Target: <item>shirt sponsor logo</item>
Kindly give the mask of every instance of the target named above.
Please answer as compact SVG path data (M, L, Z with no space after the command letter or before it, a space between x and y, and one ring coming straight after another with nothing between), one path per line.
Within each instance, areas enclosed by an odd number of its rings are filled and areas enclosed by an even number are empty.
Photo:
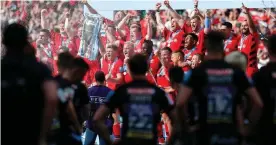
M229 75L233 74L233 70L231 69L207 69L207 73L210 75Z
M233 71L232 69L207 69L208 78L208 82L213 83L217 83L230 82L232 81L232 77Z
M152 88L128 88L127 91L129 94L140 94L153 95L155 92L156 91Z

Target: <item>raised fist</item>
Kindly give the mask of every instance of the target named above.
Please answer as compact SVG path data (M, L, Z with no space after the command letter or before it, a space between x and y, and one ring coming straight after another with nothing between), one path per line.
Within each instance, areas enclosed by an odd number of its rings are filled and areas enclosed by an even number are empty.
M244 13L247 13L248 9L242 2L242 7L241 8Z
M156 6L156 10L159 11L162 5L161 3L157 3Z
M168 9L170 6L169 0L165 0L164 3L164 4Z
M198 5L198 0L194 0L194 8L197 9Z

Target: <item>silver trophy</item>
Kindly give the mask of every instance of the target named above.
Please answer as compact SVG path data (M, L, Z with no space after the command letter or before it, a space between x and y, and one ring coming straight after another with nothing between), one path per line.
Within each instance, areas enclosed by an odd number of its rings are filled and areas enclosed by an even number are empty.
M98 14L93 14L85 13L85 19L83 24L82 37L81 36L80 46L78 54L79 56L84 57L90 60L97 60L97 57L99 53L100 44L99 35L103 21L102 17Z

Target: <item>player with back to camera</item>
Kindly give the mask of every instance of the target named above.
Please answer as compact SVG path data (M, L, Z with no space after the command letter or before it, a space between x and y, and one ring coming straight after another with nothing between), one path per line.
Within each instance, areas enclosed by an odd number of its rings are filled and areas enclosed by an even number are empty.
M57 145L64 145L68 144L75 145L81 145L80 134L81 136L82 130L73 102L73 100L75 96L75 90L72 86L75 79L75 75L73 70L75 69L74 60L75 58L69 53L71 52L63 52L58 55L57 65L59 74L55 77L55 79L58 83L58 91L57 95L59 99L58 116L56 119L58 118L60 125L61 126L55 129L57 130L53 130L55 134L51 134L53 138L49 142L52 143L56 142ZM53 124L54 126L57 124Z
M92 122L93 117L95 113L100 106L101 105L105 103L106 97L110 92L113 92L110 88L106 87L105 82L105 76L103 72L101 71L97 71L95 74L96 85L88 89L88 93L90 100L90 113L89 118L87 121L87 127L85 132L85 136L84 145L90 145L91 143L94 144L97 136L98 135L94 130ZM108 128L109 133L112 139L112 126L114 121L112 117L112 114L108 114L105 118L105 124ZM99 139L100 145L104 145L105 143L101 136Z
M57 90L57 85L51 75L51 71L43 64L37 61L35 55L35 50L28 41L28 30L23 26L14 22L13 24L7 25L2 32L2 42L5 47L6 52L1 61L1 100L3 103L1 107L2 111L1 117L2 116L1 122L4 126L0 129L7 135L1 139L5 142L10 142L13 144L18 144L39 145L46 144L46 136L52 120L54 116L58 101L56 96ZM13 135L16 131L18 134L15 139Z
M107 144L112 144L109 135L108 131L104 124L103 120L113 109L119 108L121 114L123 119L122 134L121 141L118 142L118 144L146 145L150 145L157 144L157 125L160 120L160 112L163 111L171 115L171 113L173 102L166 94L166 93L156 86L148 82L145 75L148 70L148 62L146 57L142 54L137 54L128 60L128 64L129 72L133 79L133 81L129 83L123 85L107 96L107 102L98 109L94 116L93 123L96 130L105 140Z
M267 44L267 48L269 53L269 57L270 61L267 65L262 67L257 73L253 75L253 79L257 89L260 94L262 99L264 103L264 109L261 118L257 127L258 129L258 134L256 135L257 139L257 145L272 145L276 144L275 140L276 136L276 83L276 35L273 35L269 37Z
M262 101L252 83L241 69L233 66L225 62L223 58L224 58L223 42L224 36L221 32L212 31L207 34L205 43L207 50L207 55L204 62L201 65L185 74L183 84L180 88L176 102L177 114L183 114L183 108L192 95L196 96L199 114L198 113L199 130L197 133L197 144L205 144L235 145L239 143L239 133L243 130L239 130L236 125L241 117L236 113L237 107L241 102L241 95L245 92L249 97L252 103L252 110L250 113L249 119L252 123L256 123L259 118L260 112L263 105ZM185 116L182 119L184 123Z

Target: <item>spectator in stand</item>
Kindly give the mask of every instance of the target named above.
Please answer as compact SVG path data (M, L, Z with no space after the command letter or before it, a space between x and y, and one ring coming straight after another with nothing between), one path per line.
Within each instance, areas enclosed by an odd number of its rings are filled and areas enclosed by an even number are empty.
M171 62L171 58L172 50L168 47L166 47L160 50L160 60L162 65L157 74L157 85L161 88L167 93L168 93L170 98L173 100L175 100L175 92L173 88L171 86L169 78L169 70L172 66ZM171 129L171 124L169 119L168 118L167 114L162 113L162 119L164 123L165 126L167 126L165 131L167 135L168 136L169 136Z
M112 88L110 89L114 90L120 85L123 83L123 76L119 69L121 68L123 64L122 60L118 59L118 54L117 50L118 50L117 46L110 44L108 46L107 44L106 50L105 57L101 58L100 62L101 64L101 70L105 73L106 77L107 87Z
M185 65L184 58L184 53L181 51L176 51L172 53L171 59L173 63L174 66L177 66L182 68L184 72L185 67L181 67L183 66L184 63Z
M160 16L159 12L162 5L161 3L157 3L156 6L156 17L158 26L164 37L166 41L164 45L162 45L171 48L172 51L176 51L181 50L183 49L184 41L184 31L181 30L181 28L178 23L178 19L174 18L170 20L171 24L171 30L168 30L162 22ZM173 9L170 6L169 1L165 0L164 3L169 9Z
M185 62L182 66L184 70L184 72L188 71L191 67L192 62L191 61L194 54L198 53L197 50L197 44L199 40L198 41L198 36L196 34L192 33L188 33L185 38L185 46L184 44L185 49L183 50L184 54L184 62Z
M124 58L124 63L122 67L120 67L120 73L124 74L123 75L124 81L126 83L128 83L132 81L132 79L129 73L128 72L127 63L128 59L134 55L135 54L134 49L134 44L131 42L129 41L125 43L124 46L123 50Z
M145 40L151 40L152 36L152 30L150 22L150 19L148 19L148 27L147 34L145 38L142 37L141 28L141 26L136 24L132 24L130 27L130 41L132 41L134 43L135 47L135 52L137 53L141 53L142 51L142 44L143 44Z
M68 12L66 12L64 16L62 19L59 23L59 33L54 31L55 30L49 30L51 34L51 42L53 42L53 47L55 48L52 48L54 53L52 54L57 54L57 53L62 46L65 46L69 48L70 52L74 55L76 55L78 50L75 44L73 39L74 37L73 31L71 29L70 31L69 20L70 13ZM49 29L49 25L46 19L47 10L45 9L44 8L41 12L41 27L44 29ZM55 65L54 74L57 74L56 66ZM55 62L56 60L57 56L53 56ZM67 9L66 7L62 10L66 11L68 10Z
M147 57L149 62L149 66L150 66L149 70L152 74L155 78L156 76L156 75L159 69L161 64L159 59L157 55L154 54L153 49L153 42L150 40L145 40L142 46L142 53L144 53ZM149 81L151 82L150 79Z
M230 22L225 22L221 24L220 31L221 31L225 34L224 49L225 55L227 55L233 51L234 51L238 50L238 46L239 38L234 32L233 34L232 25Z
M191 68L193 69L200 65L203 60L203 58L201 54L194 54L192 58L192 59L191 63L192 61Z
M206 34L210 31L211 27L211 14L209 10L206 11L205 16L204 24L204 28L201 27L201 22L204 18L200 13L198 9L197 10L198 5L198 1L195 1L194 6L195 8L194 13L195 15L191 17L191 23L190 21L192 32L193 33L195 33L198 37L197 47L197 52L203 54L205 54L204 42L204 38L205 34ZM173 9L169 7L169 10L172 15L174 19L181 19L182 17L177 14ZM187 30L188 27L191 27L186 24L188 23L185 23L184 27L183 25L183 30ZM165 0L166 5L170 4L168 0ZM188 30L186 33L189 32Z
M241 52L247 55L248 60L248 64L246 72L247 75L251 77L253 73L257 72L258 68L257 67L257 49L259 42L259 35L253 21L248 8L243 5L242 4L242 9L244 14L246 14L246 21L243 21L241 27L241 33L242 31L241 37L238 48L240 52Z
M156 77L155 77L158 70L160 66L160 63L157 57L153 57L154 53L153 55L153 42L150 40L145 40L142 46L142 53L147 57L149 65L149 69L146 74L147 80L151 83L156 85L157 84L156 79Z

